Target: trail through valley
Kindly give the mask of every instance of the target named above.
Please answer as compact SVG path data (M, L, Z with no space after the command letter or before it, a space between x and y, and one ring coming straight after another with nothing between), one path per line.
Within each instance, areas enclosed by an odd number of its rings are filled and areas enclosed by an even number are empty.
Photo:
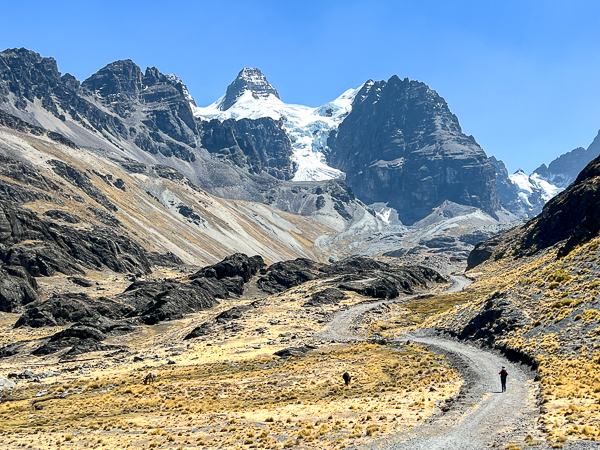
M447 413L435 415L422 425L406 432L390 435L356 448L366 449L413 450L477 450L499 443L507 444L516 437L522 439L528 434L534 435L535 421L539 413L533 402L534 386L525 370L499 355L462 343L438 337L411 335L405 335L401 341L408 340L426 346L432 351L446 355L465 380L461 392ZM328 328L319 335L324 339L351 341L359 341L367 338L358 332L357 324L363 315L375 308L394 301L380 301L358 305L335 315ZM453 285L445 292L458 292L471 283L466 277L452 276ZM510 373L507 392L501 393L498 371L505 365ZM417 296L412 296L399 301L405 302Z

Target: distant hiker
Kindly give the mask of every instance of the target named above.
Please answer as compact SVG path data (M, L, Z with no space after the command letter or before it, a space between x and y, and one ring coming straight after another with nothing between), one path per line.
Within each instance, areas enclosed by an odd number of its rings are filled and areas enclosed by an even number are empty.
M157 372L150 372L144 377L143 382L143 384L150 384L154 382L157 378L158 376Z
M345 372L342 376L344 380L346 386L348 386L351 380L351 376L350 375L348 372Z
M500 372L499 372L501 383L502 388L502 392L505 392L506 390L506 383L507 377L509 374L505 367L503 365L502 368Z

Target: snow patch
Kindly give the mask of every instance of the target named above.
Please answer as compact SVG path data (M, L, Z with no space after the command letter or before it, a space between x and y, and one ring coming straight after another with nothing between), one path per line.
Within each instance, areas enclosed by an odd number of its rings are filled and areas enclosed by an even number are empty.
M518 189L518 195L521 202L530 207L532 206L531 199L532 195L538 195L543 199L544 203L551 199L565 189L562 187L556 186L540 176L539 174L535 173L529 176L519 169L518 171L511 175L509 175L509 179Z

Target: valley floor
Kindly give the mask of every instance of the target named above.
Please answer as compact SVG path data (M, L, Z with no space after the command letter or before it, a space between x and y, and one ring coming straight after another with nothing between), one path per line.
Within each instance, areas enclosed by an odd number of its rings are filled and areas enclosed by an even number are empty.
M0 436L3 448L178 448L425 449L550 448L539 426L538 387L529 371L495 354L454 341L425 335L414 328L428 316L468 301L472 293L406 296L392 301L374 301L352 294L339 305L325 305L315 308L301 306L320 285L318 280L266 298L250 286L244 299L222 301L219 307L178 320L140 328L134 333L113 339L114 344L128 344L129 351L83 355L72 361L59 356L6 358L0 362L0 373L19 372L27 368L46 376L36 380L21 380L10 395L0 398ZM34 341L43 336L40 331L16 333L10 328L17 316L2 314L2 334L13 339ZM216 315L232 307L252 303L256 306L241 318L220 324L212 322ZM212 323L212 334L189 340L182 339L192 328L204 322ZM510 374L507 393L499 393L498 369L506 364ZM578 442L565 445L567 449L599 448L594 442ZM150 370L159 373L156 383L144 385L142 379ZM301 352L279 357L272 354L286 348ZM354 377L349 386L344 386L341 375L347 371ZM459 276L452 290L459 291L467 282Z
M438 411L447 399L457 395L463 381L445 359L415 344L392 345L362 338L350 341L324 338L321 334L337 311L351 311L355 308L377 309L380 304L351 293L338 305L302 306L314 291L323 287L315 280L283 293L261 298L250 285L244 299L224 300L218 307L177 320L140 328L134 333L107 339L106 344L127 344L129 351L80 355L76 360L61 359L61 354L39 357L7 357L0 362L0 373L22 372L25 368L43 376L38 380L20 380L10 396L0 399L1 437L6 448L127 448L342 448L371 440L376 436L414 428ZM57 329L10 329L17 316L4 313L2 334L13 339L35 342ZM241 317L218 325L213 318L225 310L244 304L255 305ZM185 341L184 336L197 325L209 321L213 329L210 335ZM150 370L158 373L157 383L142 385L142 379ZM274 356L274 352L288 348L300 350L298 356ZM360 317L354 317L357 336L365 332ZM348 387L343 384L342 374L347 371L354 377ZM56 280L54 289L60 289L60 280Z

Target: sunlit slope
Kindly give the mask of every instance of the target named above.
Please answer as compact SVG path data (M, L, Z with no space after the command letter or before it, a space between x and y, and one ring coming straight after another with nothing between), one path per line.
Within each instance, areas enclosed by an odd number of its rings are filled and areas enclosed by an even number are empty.
M189 263L202 264L214 262L235 251L261 255L269 261L295 258L300 256L318 258L313 249L313 243L317 237L330 231L327 227L308 218L292 215L262 204L216 198L195 186L173 169L158 165L146 165L129 160L118 161L103 157L86 149L69 147L43 136L36 136L1 127L0 132L0 152L29 164L61 188L58 192L43 192L50 200L26 202L25 206L41 214L49 210L59 210L74 214L83 220L75 226L90 227L96 225L111 226L139 241L147 250L162 252L170 251ZM4 174L5 181L22 185L23 190L44 191ZM58 174L54 160L61 161L60 168L68 173Z

